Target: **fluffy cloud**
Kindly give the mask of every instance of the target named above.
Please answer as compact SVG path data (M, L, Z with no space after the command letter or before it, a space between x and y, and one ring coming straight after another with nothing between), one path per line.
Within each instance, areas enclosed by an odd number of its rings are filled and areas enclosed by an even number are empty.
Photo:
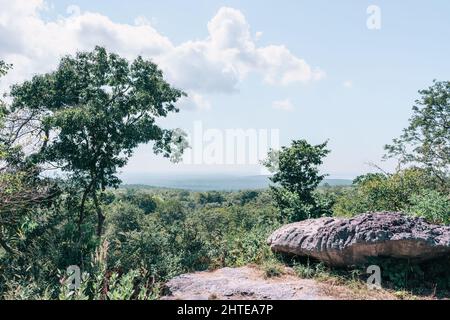
M256 42L261 33L253 37L244 15L239 10L222 7L207 25L209 35L205 39L187 42L176 45L160 33L144 18L140 17L135 20L135 24L124 24L116 23L106 16L92 12L84 12L74 5L67 9L68 15L59 17L49 22L42 17L43 10L50 10L43 0L0 0L0 58L15 65L13 70L0 85L0 90L5 90L8 84L24 80L33 74L49 71L55 67L60 57L66 54L72 54L79 50L90 50L96 45L100 45L131 59L137 55L142 55L153 60L160 65L171 83L187 91L190 95L190 103L201 109L210 109L210 104L205 96L212 93L231 93L237 91L239 83L245 79L249 73L259 74L262 80L271 85L288 85L294 83L304 83L321 79L325 74L319 69L313 68L282 45L257 46Z
M349 89L353 87L353 82L349 80L347 80L343 82L343 85L344 87Z
M288 99L284 99L286 100L275 101L273 102L272 107L275 109L285 111L292 111L294 110L294 106L290 100Z
M208 99L207 99L202 95L199 94L194 91L187 91L187 97L182 97L178 102L178 107L185 110L210 110L211 108L211 104Z

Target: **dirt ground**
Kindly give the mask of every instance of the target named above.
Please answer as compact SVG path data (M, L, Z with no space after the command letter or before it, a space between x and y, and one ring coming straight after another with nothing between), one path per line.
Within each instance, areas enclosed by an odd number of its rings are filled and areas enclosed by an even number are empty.
M210 300L214 299L227 300L335 300L361 299L392 300L402 298L393 292L381 289L371 290L360 284L352 286L337 284L332 281L319 281L311 279L302 279L296 276L291 269L286 268L282 275L269 278L265 277L264 272L252 266L237 268L225 268L212 271L207 271L181 275L167 282L167 295L161 299L168 300Z

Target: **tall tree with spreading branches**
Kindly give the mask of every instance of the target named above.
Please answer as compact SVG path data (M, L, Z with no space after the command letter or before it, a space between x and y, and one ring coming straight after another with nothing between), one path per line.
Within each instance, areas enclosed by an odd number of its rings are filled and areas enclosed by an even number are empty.
M91 201L97 215L97 235L101 236L105 217L99 197L109 187L117 187L120 181L117 175L118 169L124 166L139 144L153 142L155 153L170 157L184 137L175 130L162 129L155 120L178 110L175 104L184 93L168 84L164 79L161 70L153 63L140 57L131 62L113 53L109 53L103 48L97 47L91 52L82 52L62 59L56 71L49 73L35 76L29 81L13 86L11 91L12 107L15 117L11 117L12 129L11 142L18 142L26 136L34 140L34 148L29 157L29 161L42 164L46 163L67 173L72 181L79 185L81 190L78 212L78 227L80 232L86 213L86 204Z
M3 130L6 113L6 107L4 103L0 97L0 130ZM0 135L0 161L4 160L4 159L6 155L6 148L5 143ZM10 67L10 66L5 63L4 61L0 60L0 79L5 75Z
M421 97L412 108L413 114L409 121L408 127L404 129L400 137L393 140L393 143L385 146L387 152L384 158L397 158L400 165L412 164L426 169L448 190L450 190L450 85L450 81L434 81L433 85L427 89L419 91Z
M8 134L5 134L5 123L9 111L6 104L0 98L0 247L10 254L17 254L18 252L14 245L19 237L20 227L34 209L43 205L48 205L58 193L58 191L54 184L47 180L39 178L39 170L34 167L26 166L18 160L21 154L20 149L14 148L8 143ZM11 66L0 60L0 78L4 76L11 67Z

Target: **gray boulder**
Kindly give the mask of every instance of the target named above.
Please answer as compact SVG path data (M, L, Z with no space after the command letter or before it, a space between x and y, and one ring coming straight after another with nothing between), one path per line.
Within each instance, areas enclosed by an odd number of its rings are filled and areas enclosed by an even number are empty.
M367 263L369 257L383 257L406 258L420 261L450 255L450 227L430 224L421 218L408 216L398 212L378 212L363 214L349 219L328 217L315 219L311 219L286 225L275 231L268 239L268 243L273 251L315 258L333 266L345 266L363 264Z

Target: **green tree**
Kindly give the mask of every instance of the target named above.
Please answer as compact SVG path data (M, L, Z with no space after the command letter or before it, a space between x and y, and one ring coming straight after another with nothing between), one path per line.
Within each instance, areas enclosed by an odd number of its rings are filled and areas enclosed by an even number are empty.
M450 164L450 81L434 81L433 85L427 89L419 91L421 98L416 101L416 105L413 106L413 113L408 127L404 129L402 135L398 138L393 140L393 144L384 146L387 152L385 158L398 158L400 164L411 164L418 165L428 170L441 181L441 183L448 191L450 186L449 182Z
M6 106L4 102L0 98L0 131L4 130L3 129L6 113ZM2 138L2 136L0 136L0 161L2 161L6 156L6 149L5 142ZM0 60L0 79L5 75L10 67L10 66L5 63L4 61Z
M197 202L202 205L216 203L216 204L220 204L224 202L226 200L225 199L221 193L216 191L208 191L210 192L199 193L197 196Z
M319 167L322 163L323 159L330 151L326 148L327 142L317 145L312 145L304 140L296 140L288 147L282 147L280 151L276 151L270 150L268 158L262 163L275 174L269 179L276 185L271 186L272 195L279 209L287 215L289 220L300 220L321 215L314 192L326 175L319 174Z
M143 210L145 214L153 213L155 210L157 206L157 199L147 192L143 191L137 191L134 189L129 189L125 191L127 192L122 196L125 201L137 206L138 207L142 210Z
M399 211L408 212L412 202L412 196L424 190L431 190L435 188L436 184L436 178L429 175L428 171L424 169L415 167L411 167L397 172L393 174L375 173L371 173L357 177L353 182L353 187L338 198L334 207L334 214L340 216L352 216L366 212L383 211Z
M450 224L450 199L448 195L443 195L439 193L435 190L421 190L419 193L415 194L411 197L411 206L408 211L413 214L423 217L433 223L446 224Z
M24 256L24 252L28 249L30 241L29 235L37 230L35 221L38 220L43 224L47 217L43 212L49 207L59 192L54 183L48 179L39 177L39 169L33 166L27 166L22 162L23 154L19 148L12 148L9 142L8 135L9 130L4 125L6 118L10 114L6 104L0 100L0 248L10 256ZM4 76L11 67L11 66L0 60L0 77Z
M71 180L76 182L82 190L78 212L78 228L81 233L81 225L84 221L86 204L91 200L97 215L97 236L101 235L105 218L99 198L107 187L117 187L120 182L117 176L117 170L125 165L136 147L140 144L153 142L155 153L169 157L177 148L177 143L183 137L178 134L174 135L175 130L162 129L156 122L157 117L165 117L172 112L179 112L174 103L185 93L170 86L164 79L162 73L155 64L140 57L131 63L115 54L107 52L104 48L96 47L94 51L78 53L74 56L67 56L62 59L56 71L42 75L37 75L31 80L12 87L11 94L13 99L12 110L26 121L19 124L12 141L18 142L16 138L22 136L26 133L35 137L37 150L28 158L33 163L49 163L69 174Z
M0 98L0 130L3 130L4 120L6 113L6 106ZM6 147L3 140L0 135L0 163L3 162L6 156ZM0 246L6 251L11 253L13 251L6 242L2 234L2 230L0 230ZM5 62L0 60L0 78L6 74L8 67ZM2 165L0 168L0 186L4 187L3 186L5 179L3 173L4 169ZM5 202L4 197L0 198L0 203L2 207ZM0 210L0 219L2 215ZM2 225L3 225L3 221L0 221Z

